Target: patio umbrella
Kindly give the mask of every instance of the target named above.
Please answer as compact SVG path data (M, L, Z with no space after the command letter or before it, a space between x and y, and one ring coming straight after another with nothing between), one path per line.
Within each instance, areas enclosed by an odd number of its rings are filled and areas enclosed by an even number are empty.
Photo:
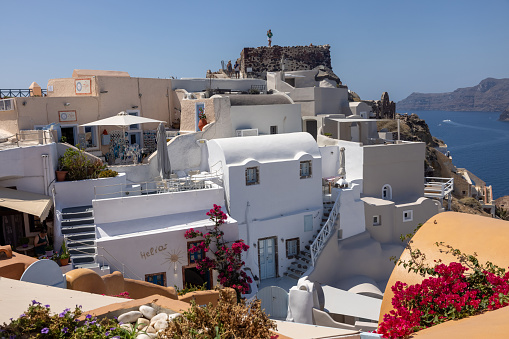
M138 116L130 115L124 111L120 111L117 115L107 118L81 125L82 126L117 126L122 127L123 134L124 140L126 136L125 130L129 126L135 124L151 123L158 122L160 123L165 121L157 120Z
M339 161L339 166L338 175L344 178L346 177L345 162L345 148L343 147L340 148Z
M158 170L160 175L162 179L170 179L171 169L170 161L168 153L166 137L166 132L163 123L160 123L157 130L157 154Z

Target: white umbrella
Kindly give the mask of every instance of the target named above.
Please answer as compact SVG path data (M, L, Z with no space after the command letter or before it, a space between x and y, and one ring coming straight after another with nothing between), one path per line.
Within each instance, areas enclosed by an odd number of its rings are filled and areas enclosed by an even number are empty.
M130 115L124 111L120 111L117 115L107 118L81 125L82 126L117 126L122 127L123 135L125 140L125 131L127 127L134 124L153 123L163 123L161 122L167 123L163 121L131 115Z
M171 169L170 160L169 158L166 138L166 134L165 129L162 123L160 123L157 130L157 154L158 168L160 175L162 179L170 179Z

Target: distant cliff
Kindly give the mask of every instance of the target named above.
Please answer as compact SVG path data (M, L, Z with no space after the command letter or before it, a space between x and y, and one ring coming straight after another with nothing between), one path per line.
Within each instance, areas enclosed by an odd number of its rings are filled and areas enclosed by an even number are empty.
M502 112L499 118L499 120L504 121L509 121L509 107L503 112Z
M506 110L509 106L509 79L500 79L488 78L481 81L478 85L473 87L459 88L452 92L444 93L414 93L396 104L398 111L407 110L431 110L454 111L477 111L500 112Z

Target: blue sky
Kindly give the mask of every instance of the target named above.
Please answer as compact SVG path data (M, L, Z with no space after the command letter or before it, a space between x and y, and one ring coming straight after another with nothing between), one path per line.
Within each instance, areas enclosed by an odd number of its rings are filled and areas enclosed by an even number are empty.
M27 88L35 80L45 89L48 79L70 77L74 69L97 69L126 71L137 77L204 77L207 69L219 70L221 60L233 60L240 56L241 48L266 45L266 32L269 27L274 33L273 44L282 46L330 44L333 70L350 89L358 93L362 99L379 99L383 91L388 91L392 100L399 101L413 92L448 92L460 87L474 86L486 77L509 78L509 0L385 1L340 0L330 1L167 1L65 0L29 1L1 1L0 29L2 34L0 88Z

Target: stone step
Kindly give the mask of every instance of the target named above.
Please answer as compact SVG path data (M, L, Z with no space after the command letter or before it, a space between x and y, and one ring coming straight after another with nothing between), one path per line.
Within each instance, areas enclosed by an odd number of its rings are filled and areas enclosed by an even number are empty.
M76 248L84 246L91 246L95 247L95 234L94 232L94 237L89 240L85 239L81 240L71 240L67 238L66 241L67 246L69 249L74 248Z
M72 255L71 257L71 261L73 264L78 264L95 263L95 255L88 254L84 254L82 255Z
M62 220L61 225L64 226L83 225L89 225L94 224L94 218L92 217L87 217L85 218L80 218L68 219Z
M83 206L71 207L62 209L62 214L70 214L86 212L92 212L93 210L93 206L89 205L85 205L87 206Z
M82 246L78 247L73 247L69 248L69 252L71 255L72 256L84 254L96 254L96 247L94 246Z
M61 231L63 235L81 233L90 233L94 232L94 239L95 237L95 226L93 223L92 225L74 226L62 226Z
M79 263L73 264L73 266L75 269L80 268L87 268L89 269L100 268L100 265L98 263L92 262L94 263Z
M77 241L81 241L94 240L94 242L96 238L95 227L93 232L72 233L70 233L66 235L65 236L66 239L72 241L70 242Z

